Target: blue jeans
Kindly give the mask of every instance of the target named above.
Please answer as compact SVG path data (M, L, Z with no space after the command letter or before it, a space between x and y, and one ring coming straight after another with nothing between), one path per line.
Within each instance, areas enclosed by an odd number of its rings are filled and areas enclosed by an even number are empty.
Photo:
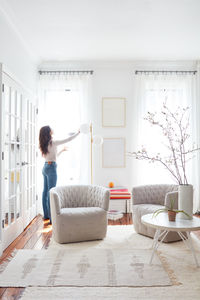
M57 166L56 162L51 162L51 164L48 164L48 162L45 162L42 172L44 179L44 185L42 197L43 210L44 214L44 219L48 219L49 218L51 222L50 202L50 197L49 192L51 188L56 186L57 180Z

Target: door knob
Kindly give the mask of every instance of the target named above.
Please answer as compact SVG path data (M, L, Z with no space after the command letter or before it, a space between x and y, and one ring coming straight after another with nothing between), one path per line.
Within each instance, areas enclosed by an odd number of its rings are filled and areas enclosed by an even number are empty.
M28 162L25 162L25 161L20 164L23 166L28 165Z

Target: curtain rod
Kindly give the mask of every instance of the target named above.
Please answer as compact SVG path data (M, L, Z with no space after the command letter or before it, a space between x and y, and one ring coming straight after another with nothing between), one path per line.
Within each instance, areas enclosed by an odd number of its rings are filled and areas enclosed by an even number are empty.
M83 73L88 74L93 74L94 71L92 70L57 70L53 71L55 70L47 71L40 70L38 71L40 75L45 74L78 74L82 73L85 74Z
M136 76L138 74L144 74L142 73L146 74L153 73L158 73L159 75L159 73L163 74L170 73L174 74L172 73L179 74L186 74L184 73L189 74L196 74L197 72L196 70L192 71L172 71L174 70L170 71L169 70L165 71L161 70L163 71L152 71L146 70L148 71L140 70L136 70L135 72Z

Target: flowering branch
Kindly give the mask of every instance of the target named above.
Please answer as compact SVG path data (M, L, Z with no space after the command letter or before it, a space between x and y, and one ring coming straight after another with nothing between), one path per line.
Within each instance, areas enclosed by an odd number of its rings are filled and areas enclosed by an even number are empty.
M171 167L170 169L170 164L168 165L166 164L168 163L163 160L158 156L160 154L156 154L158 155L154 157L152 155L152 157L148 155L146 150L144 148L142 151L134 152L129 152L127 153L131 156L134 156L136 159L141 160L148 160L150 162L155 163L153 162L158 162L162 164L171 174L176 180L177 182L179 179L177 175L176 175L172 169Z
M150 162L158 162L164 166L167 169L178 184L188 184L188 180L186 174L186 163L195 156L190 157L193 153L200 150L200 148L193 145L193 148L191 149L186 148L189 141L190 136L188 132L189 128L189 107L183 108L178 107L176 111L172 112L167 106L164 102L160 114L148 112L144 119L154 126L157 126L161 131L166 140L166 144L165 145L171 154L167 157L161 157L159 152L156 156L148 154L147 150L143 146L142 150L135 152L129 152L129 155L139 160L147 160Z

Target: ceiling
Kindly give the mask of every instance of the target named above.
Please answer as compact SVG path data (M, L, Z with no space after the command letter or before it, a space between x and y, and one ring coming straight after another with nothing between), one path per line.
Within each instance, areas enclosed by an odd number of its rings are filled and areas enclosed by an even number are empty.
M200 0L0 0L0 7L4 12L24 42L31 53L40 61L83 60L145 60L149 59L154 60L181 60L200 59Z

